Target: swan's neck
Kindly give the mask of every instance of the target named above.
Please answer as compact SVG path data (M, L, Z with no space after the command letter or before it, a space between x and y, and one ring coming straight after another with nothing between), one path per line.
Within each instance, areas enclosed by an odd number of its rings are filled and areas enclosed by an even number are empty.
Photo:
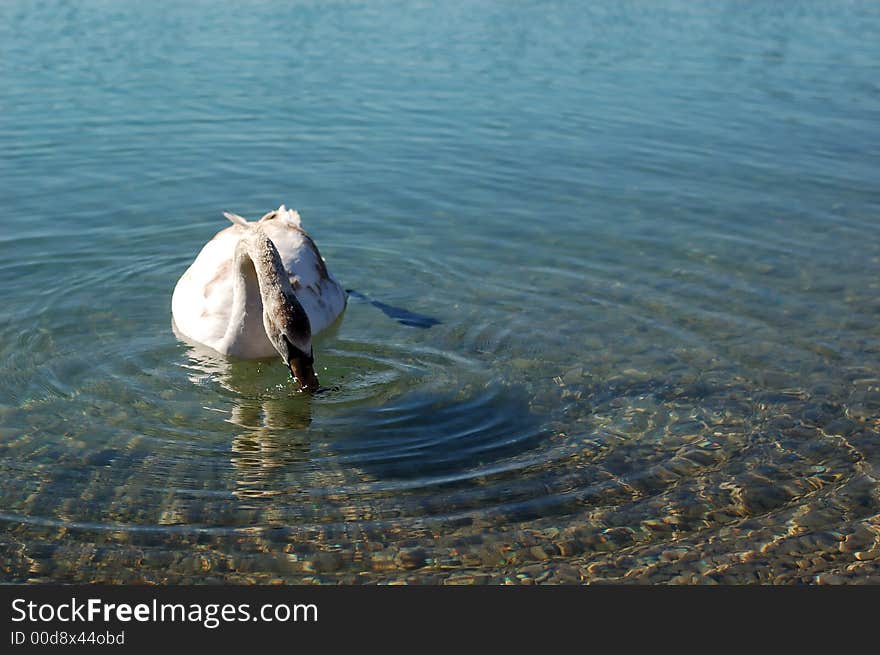
M254 229L241 239L236 248L233 266L233 297L230 319L224 339L229 353L244 357L259 357L271 355L276 351L266 333L265 314L289 302L284 292L290 285L277 251L262 231Z

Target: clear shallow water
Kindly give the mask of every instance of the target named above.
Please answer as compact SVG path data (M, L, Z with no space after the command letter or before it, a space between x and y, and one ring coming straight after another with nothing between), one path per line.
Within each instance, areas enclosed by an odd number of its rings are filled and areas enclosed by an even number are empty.
M4 581L270 582L877 581L880 552L880 235L879 10L873 3L669 2L657 3L250 3L153 3L144 8L105 2L0 4L0 299L0 568ZM170 331L170 296L174 284L204 242L224 226L221 209L257 216L283 202L298 209L337 278L374 299L439 319L431 329L406 328L357 298L315 352L326 394L304 399L275 362L228 362L193 352Z

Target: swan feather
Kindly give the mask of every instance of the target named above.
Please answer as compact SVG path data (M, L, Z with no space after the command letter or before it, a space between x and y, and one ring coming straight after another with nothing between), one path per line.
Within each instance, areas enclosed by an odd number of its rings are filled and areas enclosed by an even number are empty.
M299 213L282 205L278 209L267 213L259 221L251 222L236 214L225 211L223 215L233 224L218 232L202 249L176 285L172 298L172 312L176 330L189 339L208 346L224 354L223 339L230 321L233 292L234 261L236 245L252 226L258 223L277 248L294 293L308 316L312 334L316 335L335 321L345 308L348 297L343 288L329 271L313 240L302 228ZM251 356L268 357L277 354L267 339L253 346Z

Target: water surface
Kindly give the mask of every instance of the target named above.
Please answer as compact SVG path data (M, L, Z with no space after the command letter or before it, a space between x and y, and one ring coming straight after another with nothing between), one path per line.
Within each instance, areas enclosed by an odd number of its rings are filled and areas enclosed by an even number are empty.
M0 3L0 563L2 581L197 582L880 582L880 191L880 7L870 2L261 2L12 2ZM284 202L298 209L336 277L381 305L353 296L343 319L315 348L324 394L304 398L279 363L229 361L190 349L171 332L170 291L204 242L224 226L223 209L255 218ZM383 313L382 304L434 318L430 327L406 326Z

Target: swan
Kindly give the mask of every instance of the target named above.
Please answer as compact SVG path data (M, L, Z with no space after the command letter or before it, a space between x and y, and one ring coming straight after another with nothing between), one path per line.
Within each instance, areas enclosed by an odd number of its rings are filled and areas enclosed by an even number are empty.
M304 391L316 391L319 383L314 369L313 337L330 325L341 315L347 304L347 293L329 271L313 240L302 228L299 213L282 205L253 222L233 213L223 212L232 225L218 232L201 250L193 262L177 282L172 297L172 329L187 340L204 345L222 354L248 359L266 358L279 355Z

